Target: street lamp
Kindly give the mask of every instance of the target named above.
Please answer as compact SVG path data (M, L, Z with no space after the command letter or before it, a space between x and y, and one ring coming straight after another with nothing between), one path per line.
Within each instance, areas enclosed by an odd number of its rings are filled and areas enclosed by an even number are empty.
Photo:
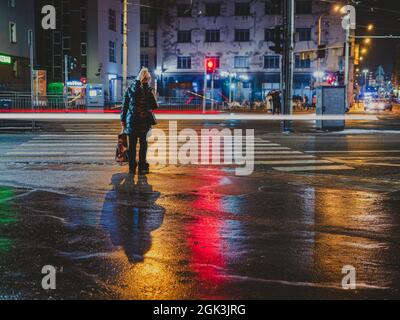
M374 29L374 25L373 24L369 24L367 27L368 32L369 31L372 31Z

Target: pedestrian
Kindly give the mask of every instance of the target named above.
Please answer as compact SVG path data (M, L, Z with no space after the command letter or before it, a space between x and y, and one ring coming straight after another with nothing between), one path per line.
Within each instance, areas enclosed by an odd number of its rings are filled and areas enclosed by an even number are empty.
M273 114L280 114L281 112L281 100L280 91L276 90L277 91L274 91L272 95L273 101Z
M273 99L271 90L267 95L266 98L267 111L271 111L272 114L273 106Z
M129 144L128 152L129 170L130 174L135 174L137 167L140 176L141 175L149 173L149 165L147 161L147 136L152 126L156 124L155 118L152 110L158 109L158 104L153 90L150 86L151 78L150 71L146 68L142 68L137 79L125 92L121 114L121 124L123 129L123 133L128 136ZM139 165L137 162L136 155L137 151L136 151L138 140L140 144L139 159Z
M309 103L308 96L306 95L304 95L303 102L304 109L308 111L309 109Z

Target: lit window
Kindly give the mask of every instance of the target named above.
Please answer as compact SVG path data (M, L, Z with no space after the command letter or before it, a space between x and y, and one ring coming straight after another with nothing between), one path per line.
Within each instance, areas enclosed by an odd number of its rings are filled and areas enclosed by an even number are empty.
M9 22L9 33L10 43L17 43L17 26L15 22Z
M242 68L249 68L249 57L245 56L236 56L234 59L234 64L235 68L239 69Z

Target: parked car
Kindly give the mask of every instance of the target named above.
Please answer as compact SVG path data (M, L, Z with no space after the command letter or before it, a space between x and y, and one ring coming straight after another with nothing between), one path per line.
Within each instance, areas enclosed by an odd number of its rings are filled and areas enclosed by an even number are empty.
M371 99L369 100L365 100L364 103L364 110L367 111L392 111L393 106L392 105L387 99Z

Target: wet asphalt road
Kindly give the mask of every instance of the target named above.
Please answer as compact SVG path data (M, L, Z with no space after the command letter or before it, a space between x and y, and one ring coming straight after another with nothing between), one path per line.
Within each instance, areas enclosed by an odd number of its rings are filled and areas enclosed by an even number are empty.
M238 177L231 166L156 166L147 177L132 177L126 174L127 168L116 166L112 160L114 136L119 131L117 123L94 123L90 126L79 123L40 123L37 132L11 132L0 134L0 299L244 299L399 298L400 280L400 134L392 131L400 129L400 118L390 115L375 123L349 123L346 133L334 134L317 133L309 123L296 123L294 135L279 134L279 123L226 123L225 128L254 128L256 133L256 171L250 176ZM41 269L45 264L57 267L57 290L45 292L41 287ZM346 265L354 266L357 273L357 290L345 290L341 287L342 269ZM212 128L217 123L179 123L179 127ZM161 123L160 128L167 128L167 124ZM92 147L83 146L86 140Z

